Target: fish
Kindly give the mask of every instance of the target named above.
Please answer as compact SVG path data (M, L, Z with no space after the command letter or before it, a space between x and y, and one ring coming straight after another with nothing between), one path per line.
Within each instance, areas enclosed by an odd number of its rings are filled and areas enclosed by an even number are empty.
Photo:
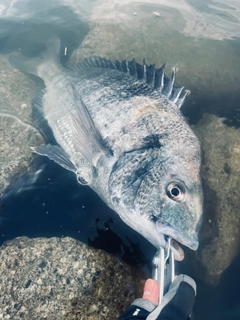
M26 73L32 74L42 79L45 87L35 98L33 103L50 129L54 138L51 142L32 148L35 153L47 157L66 169L75 173L79 183L90 187L99 195L106 204L116 212L125 223L144 237L157 248L166 246L169 236L171 240L171 249L176 260L182 260L184 256L183 244L193 250L197 250L199 243L199 234L202 222L203 208L203 198L201 176L201 154L200 143L181 112L181 108L188 93L184 88L175 86L176 67L169 79L165 73L165 64L158 69L153 65L147 65L145 61L141 64L134 61L112 61L96 56L87 58L81 63L64 66L60 63L60 39L54 38L47 41L46 50L37 57L29 58L19 53L10 53L9 60L14 67Z

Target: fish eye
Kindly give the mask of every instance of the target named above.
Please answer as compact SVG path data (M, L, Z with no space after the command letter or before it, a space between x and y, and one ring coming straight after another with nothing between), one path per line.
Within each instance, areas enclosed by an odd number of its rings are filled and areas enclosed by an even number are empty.
M183 199L185 193L185 189L183 185L179 183L171 182L167 187L167 194L169 198L173 200L178 201Z
M76 175L77 173L77 180L80 184L84 185L88 185L90 181L90 177L89 174L84 174L86 175L80 174L77 170Z
M87 185L88 184L88 180L87 182L83 177L77 177L77 181L81 184L83 185Z

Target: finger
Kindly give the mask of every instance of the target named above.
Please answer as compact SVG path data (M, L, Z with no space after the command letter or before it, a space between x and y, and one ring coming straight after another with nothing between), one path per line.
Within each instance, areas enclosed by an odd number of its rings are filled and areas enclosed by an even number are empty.
M191 312L192 312L193 306L195 300L196 292L196 284L194 280L189 277L185 275L179 275L174 281L171 285L168 292L164 295L160 305L154 309L151 313L151 319L174 319L183 320L188 319Z
M148 279L145 284L143 296L143 298L149 300L155 304L157 305L159 300L159 287L157 283L157 282L152 279Z

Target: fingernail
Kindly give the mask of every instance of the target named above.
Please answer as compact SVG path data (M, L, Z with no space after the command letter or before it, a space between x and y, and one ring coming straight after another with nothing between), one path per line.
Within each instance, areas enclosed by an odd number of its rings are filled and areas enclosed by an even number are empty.
M158 304L159 294L158 284L152 279L148 279L145 284L143 296L144 299L148 299L149 300L156 304Z

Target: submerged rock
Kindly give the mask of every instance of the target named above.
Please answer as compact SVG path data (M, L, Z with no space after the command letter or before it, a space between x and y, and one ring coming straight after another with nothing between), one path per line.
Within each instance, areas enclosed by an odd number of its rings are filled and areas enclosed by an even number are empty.
M6 57L2 56L0 58L0 194L4 193L3 192L10 183L14 175L29 171L31 162L34 160L30 146L38 145L43 143L43 139L37 130L32 126L28 124L32 110L31 105L31 101L38 89L38 85L32 79L11 67Z
M30 239L26 237L20 237L4 243L0 249L0 258L1 262L0 269L0 285L1 289L0 300L0 319L35 319L62 320L79 319L86 320L117 319L123 310L131 303L142 288L143 282L138 274L129 266L101 250L94 249L71 238L42 238Z
M224 119L213 115L205 114L202 119L194 129L202 144L203 156L203 167L202 174L204 185L204 200L205 204L204 215L204 220L201 237L200 247L196 255L193 263L197 276L209 283L217 284L221 275L228 267L239 252L240 234L240 217L239 213L240 201L239 195L240 185L240 161L240 129L235 129L224 124Z
M222 41L214 41L202 38L202 34L195 37L186 36L186 24L188 20L183 17L182 12L178 14L176 10L170 11L166 6L155 7L156 1L153 9L161 13L157 20L149 9L149 4L128 2L119 1L119 5L114 5L111 0L108 5L99 1L93 8L91 15L89 32L79 47L75 50L70 58L70 64L81 63L84 58L95 55L111 60L132 60L134 57L139 64L145 58L148 65L153 63L159 68L166 62L166 74L170 75L173 67L177 64L177 85L182 86L191 91L191 95L187 98L181 110L196 123L201 117L203 112L223 112L236 109L236 101L239 101L239 89L240 73L236 71L236 65L240 65L240 58L236 49ZM227 68L223 67L228 56L228 63Z

